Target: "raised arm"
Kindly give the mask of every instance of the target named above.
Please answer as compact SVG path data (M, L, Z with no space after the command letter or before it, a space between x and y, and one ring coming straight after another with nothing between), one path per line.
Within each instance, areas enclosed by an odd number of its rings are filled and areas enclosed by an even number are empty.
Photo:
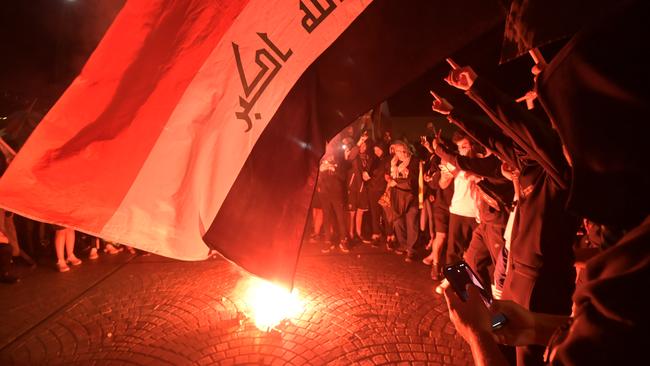
M507 136L496 126L491 122L477 117L464 114L456 109L445 99L432 92L430 92L434 98L432 105L433 110L446 116L449 121L457 126L473 139L494 153L503 161L514 167L520 168L519 157L523 151Z
M548 124L538 118L530 112L524 109L508 96L482 78L478 78L475 72L469 67L458 67L452 69L446 80L450 85L466 91L467 95L478 104L497 126L519 146L523 149L528 157L538 162L560 187L567 188L568 180L570 169L562 154L561 143L559 137Z

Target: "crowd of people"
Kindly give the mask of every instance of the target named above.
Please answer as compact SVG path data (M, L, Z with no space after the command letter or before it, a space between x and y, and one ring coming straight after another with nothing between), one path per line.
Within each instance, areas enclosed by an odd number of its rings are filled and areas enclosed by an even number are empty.
M404 139L373 141L363 129L357 137L347 131L330 142L322 162L313 207L313 238L325 241L324 251L350 252L350 242L364 242L406 255L407 263L416 259L418 241L429 251L422 261L432 266L432 279L441 280L434 289L447 300L450 317L460 335L469 343L476 365L528 365L557 364L603 365L647 363L645 354L650 338L646 336L648 302L642 293L650 281L649 220L648 214L650 177L642 148L645 138L640 134L650 109L647 91L648 68L639 63L639 44L636 39L647 20L648 9L638 1L615 7L610 19L580 31L548 65L540 60L531 71L537 88L527 95L525 107L478 75L471 67L458 65L451 59L447 84L461 90L486 113L479 117L465 113L434 92L432 107L458 129L450 142L431 130L415 145ZM469 283L464 294L441 278L441 268L465 261L492 295L489 303L479 288ZM497 329L492 326L496 314L505 317ZM545 113L533 113L527 109L536 106Z
M322 253L337 251L348 253L357 246L366 244L404 256L406 262L420 261L431 266L431 279L436 281L435 293L453 297L442 274L443 267L464 260L487 286L495 300L503 299L499 309L516 306L549 315L550 324L558 325L572 314L572 299L576 286L585 279L575 271L581 272L587 259L610 247L623 231L580 217L566 209L571 177L570 167L562 152L562 145L557 133L530 114L528 125L504 118L493 124L482 118L464 116L446 100L434 93L433 110L446 116L457 129L448 141L429 121L418 143L414 143L404 136L393 140L390 131L374 131L364 123L355 123L333 138L328 144L320 165L312 207L309 234L309 241L323 244ZM484 103L478 91L498 93L490 84L483 85L471 68L455 65L448 83L464 90L480 104ZM517 362L522 365L544 364L545 347L539 344L517 345ZM513 110L523 114L523 109L512 102ZM488 114L498 114L491 109Z
M647 33L648 7L642 2L631 1L613 4L606 17L587 25L572 38L548 65L541 61L532 69L536 87L533 93L545 113L542 118L519 105L470 68L450 62L452 69L445 81L461 90L484 111L489 120L474 118L454 109L448 101L434 93L433 109L470 136L501 161L502 175L513 184L513 197L479 189L479 196L487 205L491 199L509 214L494 221L485 219L484 210L479 209L479 224L474 233L480 232L487 251L499 247L490 257L495 268L491 273L494 299L491 305L482 300L479 288L469 283L466 296L461 298L453 287L443 283L441 290L446 298L451 319L459 333L470 345L476 365L507 365L509 360L500 344L516 346L516 364L521 365L581 365L646 364L650 340L645 331L648 325L648 299L640 294L650 281L650 219L648 215L650 176L641 148L646 138L639 135L650 112L650 99L644 85L650 80L647 68L639 56L647 46L641 39ZM464 158L454 163L457 168L488 179L478 168L485 165ZM472 239L464 255L467 262L481 270ZM575 233L581 221L591 245L576 245ZM496 329L491 325L496 313L505 316L507 323ZM498 237L483 235L494 229L504 234Z
M508 349L498 344L516 347L517 365L568 364L638 364L650 339L646 334L648 301L643 293L650 279L648 196L649 177L646 160L640 148L646 139L639 136L649 112L646 65L623 65L638 59L638 42L625 38L645 26L648 12L643 6L633 2L620 8L610 22L581 31L556 57L558 63L538 63L532 70L540 99L548 118L530 112L469 68L449 60L451 71L445 81L471 98L485 113L485 118L465 114L433 91L432 110L443 115L458 130L447 140L430 122L418 141L393 137L390 131L376 131L365 117L329 141L321 161L312 207L309 241L323 243L322 252L350 252L357 244L383 247L410 262L421 261L431 267L431 278L436 282L435 292L446 297L451 319L460 335L470 344L476 365L506 365ZM0 211L0 243L2 282L16 282L9 272L12 258L21 257L30 264L34 260L18 246L11 213ZM461 298L442 276L443 267L465 261L492 295L492 304L482 301L479 289L469 284L466 298ZM75 254L75 231L55 226L53 235L57 271L64 272L83 262ZM505 325L493 330L492 317L497 313L505 316ZM97 258L100 240L95 238L89 252L89 259ZM104 252L118 252L111 243L106 243Z

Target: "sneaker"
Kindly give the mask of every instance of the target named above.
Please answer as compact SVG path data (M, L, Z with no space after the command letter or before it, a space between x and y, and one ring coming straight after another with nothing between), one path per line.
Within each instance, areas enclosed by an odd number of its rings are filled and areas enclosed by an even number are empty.
M426 265L431 265L433 262L433 258L432 256L428 256L422 259L422 263Z
M361 237L361 242L364 244L371 244L372 242L373 241L369 239L364 237Z
M402 255L406 253L406 250L398 249L396 249L395 248L394 253L398 255Z
M109 243L107 243L104 249L104 252L112 255L116 254L122 251L122 248L118 249L113 245Z
M70 269L66 263L67 262L57 262L56 264L58 272L66 272L70 270Z
M91 248L88 258L92 260L97 259L98 259L98 252L97 248Z
M413 256L407 255L404 260L405 262L409 263L413 262L414 258L412 257Z
M328 247L321 249L321 253L326 254L331 252L335 250L337 246L331 243Z
M449 284L447 280L445 278L437 287L436 285L435 292L438 294L442 295L444 292L445 288L449 286Z
M381 245L380 244L379 238L373 238L371 242L371 246L375 248L377 248Z
M83 263L82 262L79 258L72 256L74 257L68 257L67 262L68 263L74 266L77 266Z
M339 249L344 253L349 253L350 251L349 244L348 246L348 241L345 239L339 243Z

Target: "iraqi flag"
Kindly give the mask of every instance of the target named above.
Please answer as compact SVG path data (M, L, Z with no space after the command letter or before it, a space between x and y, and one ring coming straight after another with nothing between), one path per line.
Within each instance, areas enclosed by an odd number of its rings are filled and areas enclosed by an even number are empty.
M0 181L0 207L40 221L54 223L164 256L185 260L205 260L211 247L252 274L291 287L306 219L325 141L374 105L382 101L448 55L503 21L503 10L497 1L471 0L456 1L282 0L216 1L194 0L128 1L81 72L31 136Z

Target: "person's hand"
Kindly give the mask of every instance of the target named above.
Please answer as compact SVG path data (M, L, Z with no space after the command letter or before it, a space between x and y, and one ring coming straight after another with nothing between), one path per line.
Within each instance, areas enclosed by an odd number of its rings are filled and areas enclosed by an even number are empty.
M391 164L392 166L396 166L399 160L400 159L396 156L398 155L394 155L391 159Z
M501 165L501 174L507 179L511 181L519 176L519 170L515 168L514 168L505 162L504 161Z
M537 97L537 93L533 90L529 91L523 96L517 99L516 98L516 103L525 102L528 110L530 110L534 109L534 101Z
M362 179L365 181L367 181L371 179L370 175L365 171L363 171L362 174Z
M473 174L467 174L466 176L467 180L471 182L476 184L483 180L483 177Z
M431 153L433 153L433 150L430 143L427 140L425 136L421 136L420 138L420 142L423 147Z
M428 182L432 181L432 176L427 174L424 174L423 177L424 182Z
M539 75L548 65L541 52L538 48L534 48L528 51L533 60L535 64L531 69L531 73L533 74L535 84Z
M326 161L322 161L319 167L319 171L323 172L324 171L329 170L329 163Z
M544 70L547 65L546 63L536 63L531 69L531 73L536 77Z
M397 183L396 181L391 179L388 183L388 186L390 187L394 187L398 184Z
M491 306L491 312L504 314L507 319L507 323L500 329L493 331L494 338L500 343L515 346L520 346L540 343L536 340L535 323L535 318L533 313L512 301L498 300L494 300Z
M462 90L469 90L477 78L477 74L471 67L467 66L462 67L449 58L446 58L447 62L452 68L449 74L445 80L448 84Z
M491 323L491 312L485 305L478 289L474 284L467 284L468 300L463 302L451 285L444 289L444 294L447 304L450 318L459 334L468 342L477 335L482 334L489 334L492 332Z
M357 143L357 146L360 146L368 140L369 136L367 133L365 133L361 135Z
M453 109L453 107L446 99L441 97L431 90L430 93L434 98L433 102L432 103L432 110L441 114L445 115L449 115Z

